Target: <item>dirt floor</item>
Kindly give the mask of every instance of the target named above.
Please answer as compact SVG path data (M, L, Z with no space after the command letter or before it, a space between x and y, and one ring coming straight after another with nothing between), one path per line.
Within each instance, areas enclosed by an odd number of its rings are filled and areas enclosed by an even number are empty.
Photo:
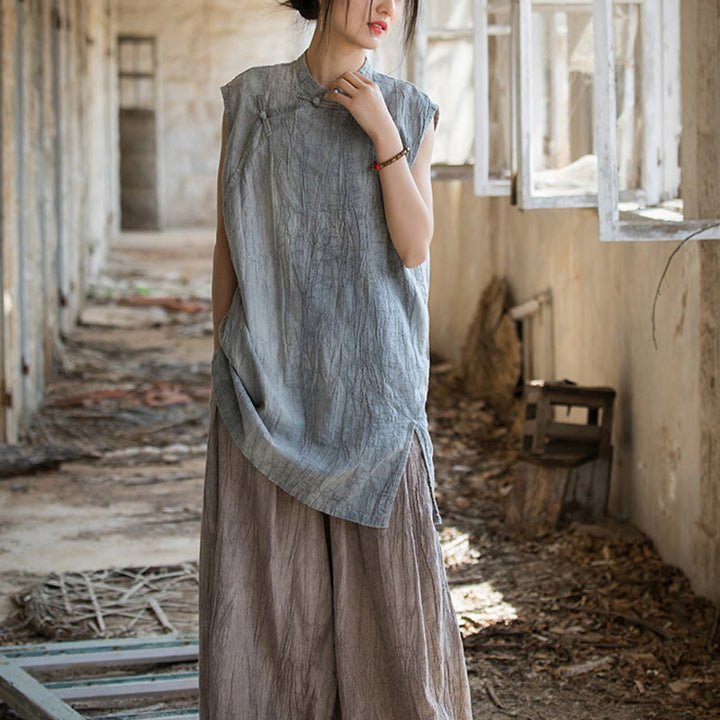
M213 232L180 232L158 235L126 234L115 243L106 276L92 288L92 299L58 356L59 371L47 388L45 406L26 433L28 444L56 444L75 449L81 456L57 469L0 480L0 644L197 631L197 565L212 337L208 298ZM536 720L663 719L674 720L720 718L720 637L717 608L693 594L683 573L662 563L649 540L630 524L609 519L599 524L574 524L531 540L511 533L503 520L511 494L518 439L483 402L464 395L449 364L433 363L428 411L435 450L437 496L444 521L440 534L467 658L475 718L489 720L512 717ZM88 705L82 708L90 715L108 708Z

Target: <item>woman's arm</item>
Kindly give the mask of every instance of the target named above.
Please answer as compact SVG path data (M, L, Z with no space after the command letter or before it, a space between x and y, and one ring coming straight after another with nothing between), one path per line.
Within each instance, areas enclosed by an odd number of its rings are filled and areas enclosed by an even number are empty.
M430 163L434 141L434 125L431 123L422 141L411 172L406 156L379 170L385 215L391 239L399 256L406 267L414 267L426 260L434 229ZM344 105L370 137L374 144L377 159L381 162L390 158L402 150L402 139L377 84L357 72L348 72L341 76L329 86L326 97ZM336 88L342 89L345 94L329 92Z
M217 224L216 239L213 256L212 281L212 310L214 337L214 349L219 348L219 337L218 330L220 322L229 310L237 284L237 278L232 264L227 235L225 229L223 211L222 178L222 170L225 152L227 130L225 113L223 113L221 150L217 182Z
M422 141L411 171L405 157L379 170L386 220L392 241L405 266L412 268L422 263L426 259L433 234L434 227L431 176L431 159L434 142L434 125L431 123ZM381 161L391 158L402 149L402 144L397 128L392 123L397 139L385 138L373 138L377 158Z

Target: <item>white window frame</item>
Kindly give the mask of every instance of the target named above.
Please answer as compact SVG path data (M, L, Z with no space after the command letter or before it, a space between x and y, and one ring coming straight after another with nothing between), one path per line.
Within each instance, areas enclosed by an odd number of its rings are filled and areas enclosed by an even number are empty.
M533 3L533 0L517 0L517 41L515 45L517 76L516 127L518 152L517 156L516 195L518 208L526 209L584 207L592 207L597 205L598 199L596 193L540 196L533 194L532 186L533 128L532 105L532 15L533 7L542 8L546 6L561 5L565 8L576 6L589 7L590 0L582 0L559 3Z
M416 35L409 65L409 79L420 88L427 91L427 66L428 44L433 41L453 41L474 38L474 30L469 28L450 29L446 28L433 28L427 26L426 12L421 11L416 26ZM456 164L432 163L432 180L470 180L473 176L473 165L469 163ZM477 149L477 138L475 142Z
M474 196L497 197L511 195L511 179L501 180L490 178L489 166L490 130L489 77L489 35L495 30L489 25L488 16L489 12L505 12L509 15L511 28L511 47L514 40L513 25L513 10L510 0L474 0L474 62L475 120L475 161L473 174ZM510 115L511 121L515 116L515 74L513 65L511 72L511 82L513 87L509 88L512 105ZM513 169L512 155L515 149L511 147L511 165L509 169L512 175ZM514 59L514 53L511 48L511 64ZM514 133L511 133L511 141L514 142Z
M598 206L600 237L601 241L684 241L691 235L703 239L720 239L720 219L692 221L682 220L653 220L653 209L635 212L637 219L620 219L617 162L617 135L616 120L613 4L612 0L593 0L593 11L595 58L596 126L595 137L598 166L599 189ZM646 13L655 23L655 46L645 43L646 53L659 52L663 36L660 27L660 0L645 0ZM667 177L668 173L655 165L654 171L657 178ZM657 185L653 190L654 197L661 193ZM661 112L662 104L657 104L656 111ZM654 84L659 84L656 72ZM659 103L659 94L655 100Z
M556 9L560 12L583 8L594 13L593 0L540 0L515 0L518 8L516 53L518 91L516 125L518 151L517 184L517 204L522 209L586 207L597 207L599 202L598 193L564 195L559 193L538 195L533 193L532 172L533 145L532 138L532 9ZM655 82L657 74L651 71L656 60L647 52L648 44L655 36L652 24L645 16L645 0L621 0L625 4L636 4L641 6L644 56L642 60L643 90L643 163L641 173L641 188L622 192L622 200L646 203L657 195L656 183L657 167L651 162L658 157L660 137L654 130L656 123L648 121L657 117L651 113L661 88ZM596 134L595 153L598 158L598 183L600 184L600 170ZM598 47L595 43L595 56L597 65Z

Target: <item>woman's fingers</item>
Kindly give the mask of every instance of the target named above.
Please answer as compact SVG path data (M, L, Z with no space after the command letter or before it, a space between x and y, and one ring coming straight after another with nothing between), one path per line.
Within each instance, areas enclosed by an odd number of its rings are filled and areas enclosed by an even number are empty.
M329 89L332 90L337 87L341 87L344 91L349 91L352 95L352 91L373 84L369 79L358 73L349 71L349 72L344 73L331 83Z
M337 86L351 96L352 96L359 88L344 77L340 77L337 82Z

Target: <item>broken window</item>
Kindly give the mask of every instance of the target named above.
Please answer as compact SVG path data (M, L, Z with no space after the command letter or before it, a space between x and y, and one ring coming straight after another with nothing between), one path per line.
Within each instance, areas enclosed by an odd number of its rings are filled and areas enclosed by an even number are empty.
M433 157L434 176L442 176L445 169L459 167L469 171L474 161L475 136L474 119L474 35L473 8L475 0L453 0L452 3L435 1L427 5L419 26L414 51L413 72L411 78L441 107L441 121L438 126ZM455 177L464 175L450 172Z
M118 41L120 99L120 108L125 109L155 109L156 103L156 70L157 64L155 38L139 36L119 36Z
M616 10L611 0L594 0L594 18L599 59L596 63L597 87L597 144L600 183L598 208L601 240L682 240L694 233L705 239L720 238L716 220L685 221L680 186L679 152L681 133L680 54L680 0L648 0L638 3L642 25L643 61L642 90L646 119L645 160L642 164L644 192L627 198L628 171L624 149L629 141L623 115L627 105L628 70L622 64L628 40L615 21Z
M501 196L510 194L513 162L513 99L514 95L511 8L509 0L497 1L475 0L475 54L474 58L475 86L475 154L474 183L475 194L479 196Z
M598 166L595 143L595 59L593 6L591 1L565 0L519 0L516 50L518 73L518 159L517 198L520 208L597 206L598 182ZM612 3L612 22L619 41L615 46L615 62L620 71L616 85L617 128L621 141L617 146L620 191L625 199L635 200L644 193L643 158L654 156L647 153L647 135L643 114L646 110L643 64L642 0Z

